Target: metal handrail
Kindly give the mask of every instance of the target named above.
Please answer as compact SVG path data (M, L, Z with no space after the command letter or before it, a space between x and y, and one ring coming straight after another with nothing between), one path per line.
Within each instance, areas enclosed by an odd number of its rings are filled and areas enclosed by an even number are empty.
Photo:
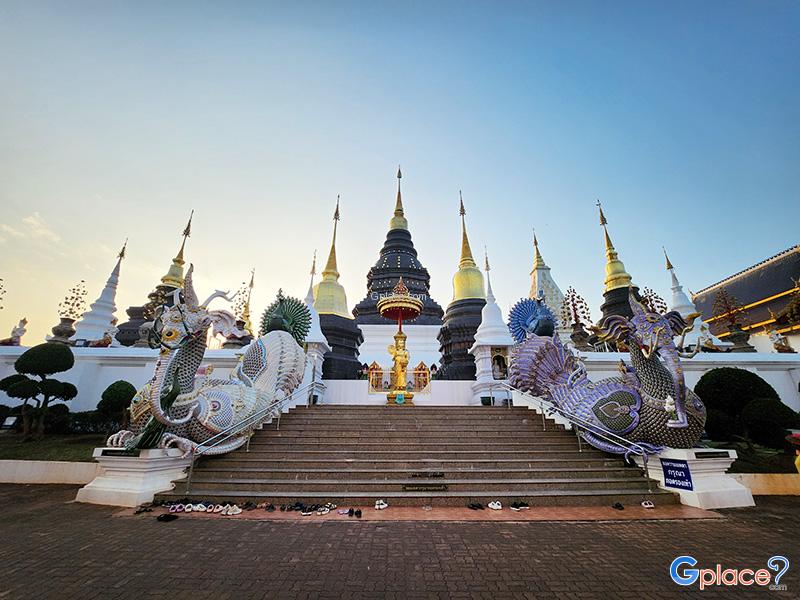
M563 409L551 401L516 388L506 383L498 382L496 385L509 391L518 393L534 400L544 409L542 412L543 430L545 430L545 411L549 411L548 416L554 413L561 415L575 428L579 451L582 452L580 429L585 430L605 440L627 448L629 452L642 457L644 471L648 486L648 492L652 494L652 483L649 476L648 457L648 452L643 446L633 441L618 435ZM509 403L513 402L513 395Z
M280 426L280 419L285 405L298 395L308 392L306 398L306 406L310 405L311 399L315 390L325 391L326 385L319 381L314 381L309 384L293 391L287 396L228 428L216 434L203 442L196 445L192 451L186 487L186 494L190 493L194 465L198 457L203 455L226 441L257 423L278 409L277 422L277 430ZM247 443L247 451L249 451L249 437ZM264 423L271 422L265 419Z

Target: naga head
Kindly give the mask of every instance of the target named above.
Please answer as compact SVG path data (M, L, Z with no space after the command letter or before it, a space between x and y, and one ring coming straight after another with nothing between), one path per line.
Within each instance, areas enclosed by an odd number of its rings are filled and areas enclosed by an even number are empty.
M209 327L213 326L215 332L228 334L236 330L235 316L225 310L209 310L208 305L213 298L222 297L229 301L233 299L227 296L227 292L216 290L203 304L199 303L193 287L192 275L194 266L191 264L184 280L184 287L173 292L172 296L173 302L172 306L164 305L157 310L151 334L151 346L170 351L179 349L196 339L205 337Z
M634 315L629 319L618 315L607 316L596 331L602 340L625 344L625 346L638 348L646 359L650 359L656 352L665 351L677 353L677 349L673 340L674 336L682 334L688 324L677 311L671 311L663 315L648 311L646 307L635 298L631 290L628 299Z

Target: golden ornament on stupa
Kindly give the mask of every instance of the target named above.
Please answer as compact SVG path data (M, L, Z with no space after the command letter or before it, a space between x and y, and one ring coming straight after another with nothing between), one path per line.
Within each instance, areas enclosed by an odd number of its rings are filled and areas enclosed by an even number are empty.
M416 297L412 297L401 276L391 295L380 299L377 303L378 312L385 318L397 320L398 324L398 331L394 336L395 344L388 346L388 350L393 360L393 388L387 395L387 404L395 406L408 405L412 404L413 393L407 390L407 371L410 359L409 353L406 347L407 336L402 330L402 324L404 320L409 321L418 317L423 307L423 301Z

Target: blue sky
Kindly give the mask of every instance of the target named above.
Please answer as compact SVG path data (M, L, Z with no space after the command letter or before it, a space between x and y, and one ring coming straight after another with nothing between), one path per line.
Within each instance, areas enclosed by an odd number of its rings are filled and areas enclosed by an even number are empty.
M594 201L602 199L613 239L635 283L670 294L660 246L666 245L684 286L696 290L797 243L800 170L800 6L797 2L295 3L5 2L0 5L0 272L7 288L0 333L26 314L32 343L56 323L60 297L75 281L86 279L90 298L97 297L124 237L131 238L117 301L119 309L142 302L168 266L189 211L195 209L195 226L187 251L201 289L234 288L256 267L255 311L261 311L279 287L304 296L312 250L327 254L336 194L343 196L337 258L351 308L365 295L365 277L383 241L393 206L397 163L403 166L404 199L415 244L432 276L432 295L446 307L459 251L458 189L463 190L472 249L489 248L495 293L504 309L527 292L532 258L531 231L535 226L543 254L562 290L573 284L598 315L605 257Z

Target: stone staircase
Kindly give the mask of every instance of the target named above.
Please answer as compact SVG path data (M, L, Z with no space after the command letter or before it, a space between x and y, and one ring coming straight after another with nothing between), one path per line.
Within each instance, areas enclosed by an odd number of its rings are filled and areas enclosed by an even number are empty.
M648 494L647 483L640 469L626 466L621 458L602 453L584 444L580 452L575 435L548 419L543 432L541 415L522 407L397 407L326 405L296 408L283 415L279 426L270 423L253 435L249 446L220 457L201 457L195 465L190 494L186 494L186 481L178 482L174 491L160 495L161 499L187 497L222 502L268 501L277 505L295 502L320 503L331 501L342 506L369 505L381 497L391 505L418 506L427 505L456 506L499 499L504 505L522 499L532 506L638 504L646 497L659 504L676 503L676 497L653 486L654 494Z

